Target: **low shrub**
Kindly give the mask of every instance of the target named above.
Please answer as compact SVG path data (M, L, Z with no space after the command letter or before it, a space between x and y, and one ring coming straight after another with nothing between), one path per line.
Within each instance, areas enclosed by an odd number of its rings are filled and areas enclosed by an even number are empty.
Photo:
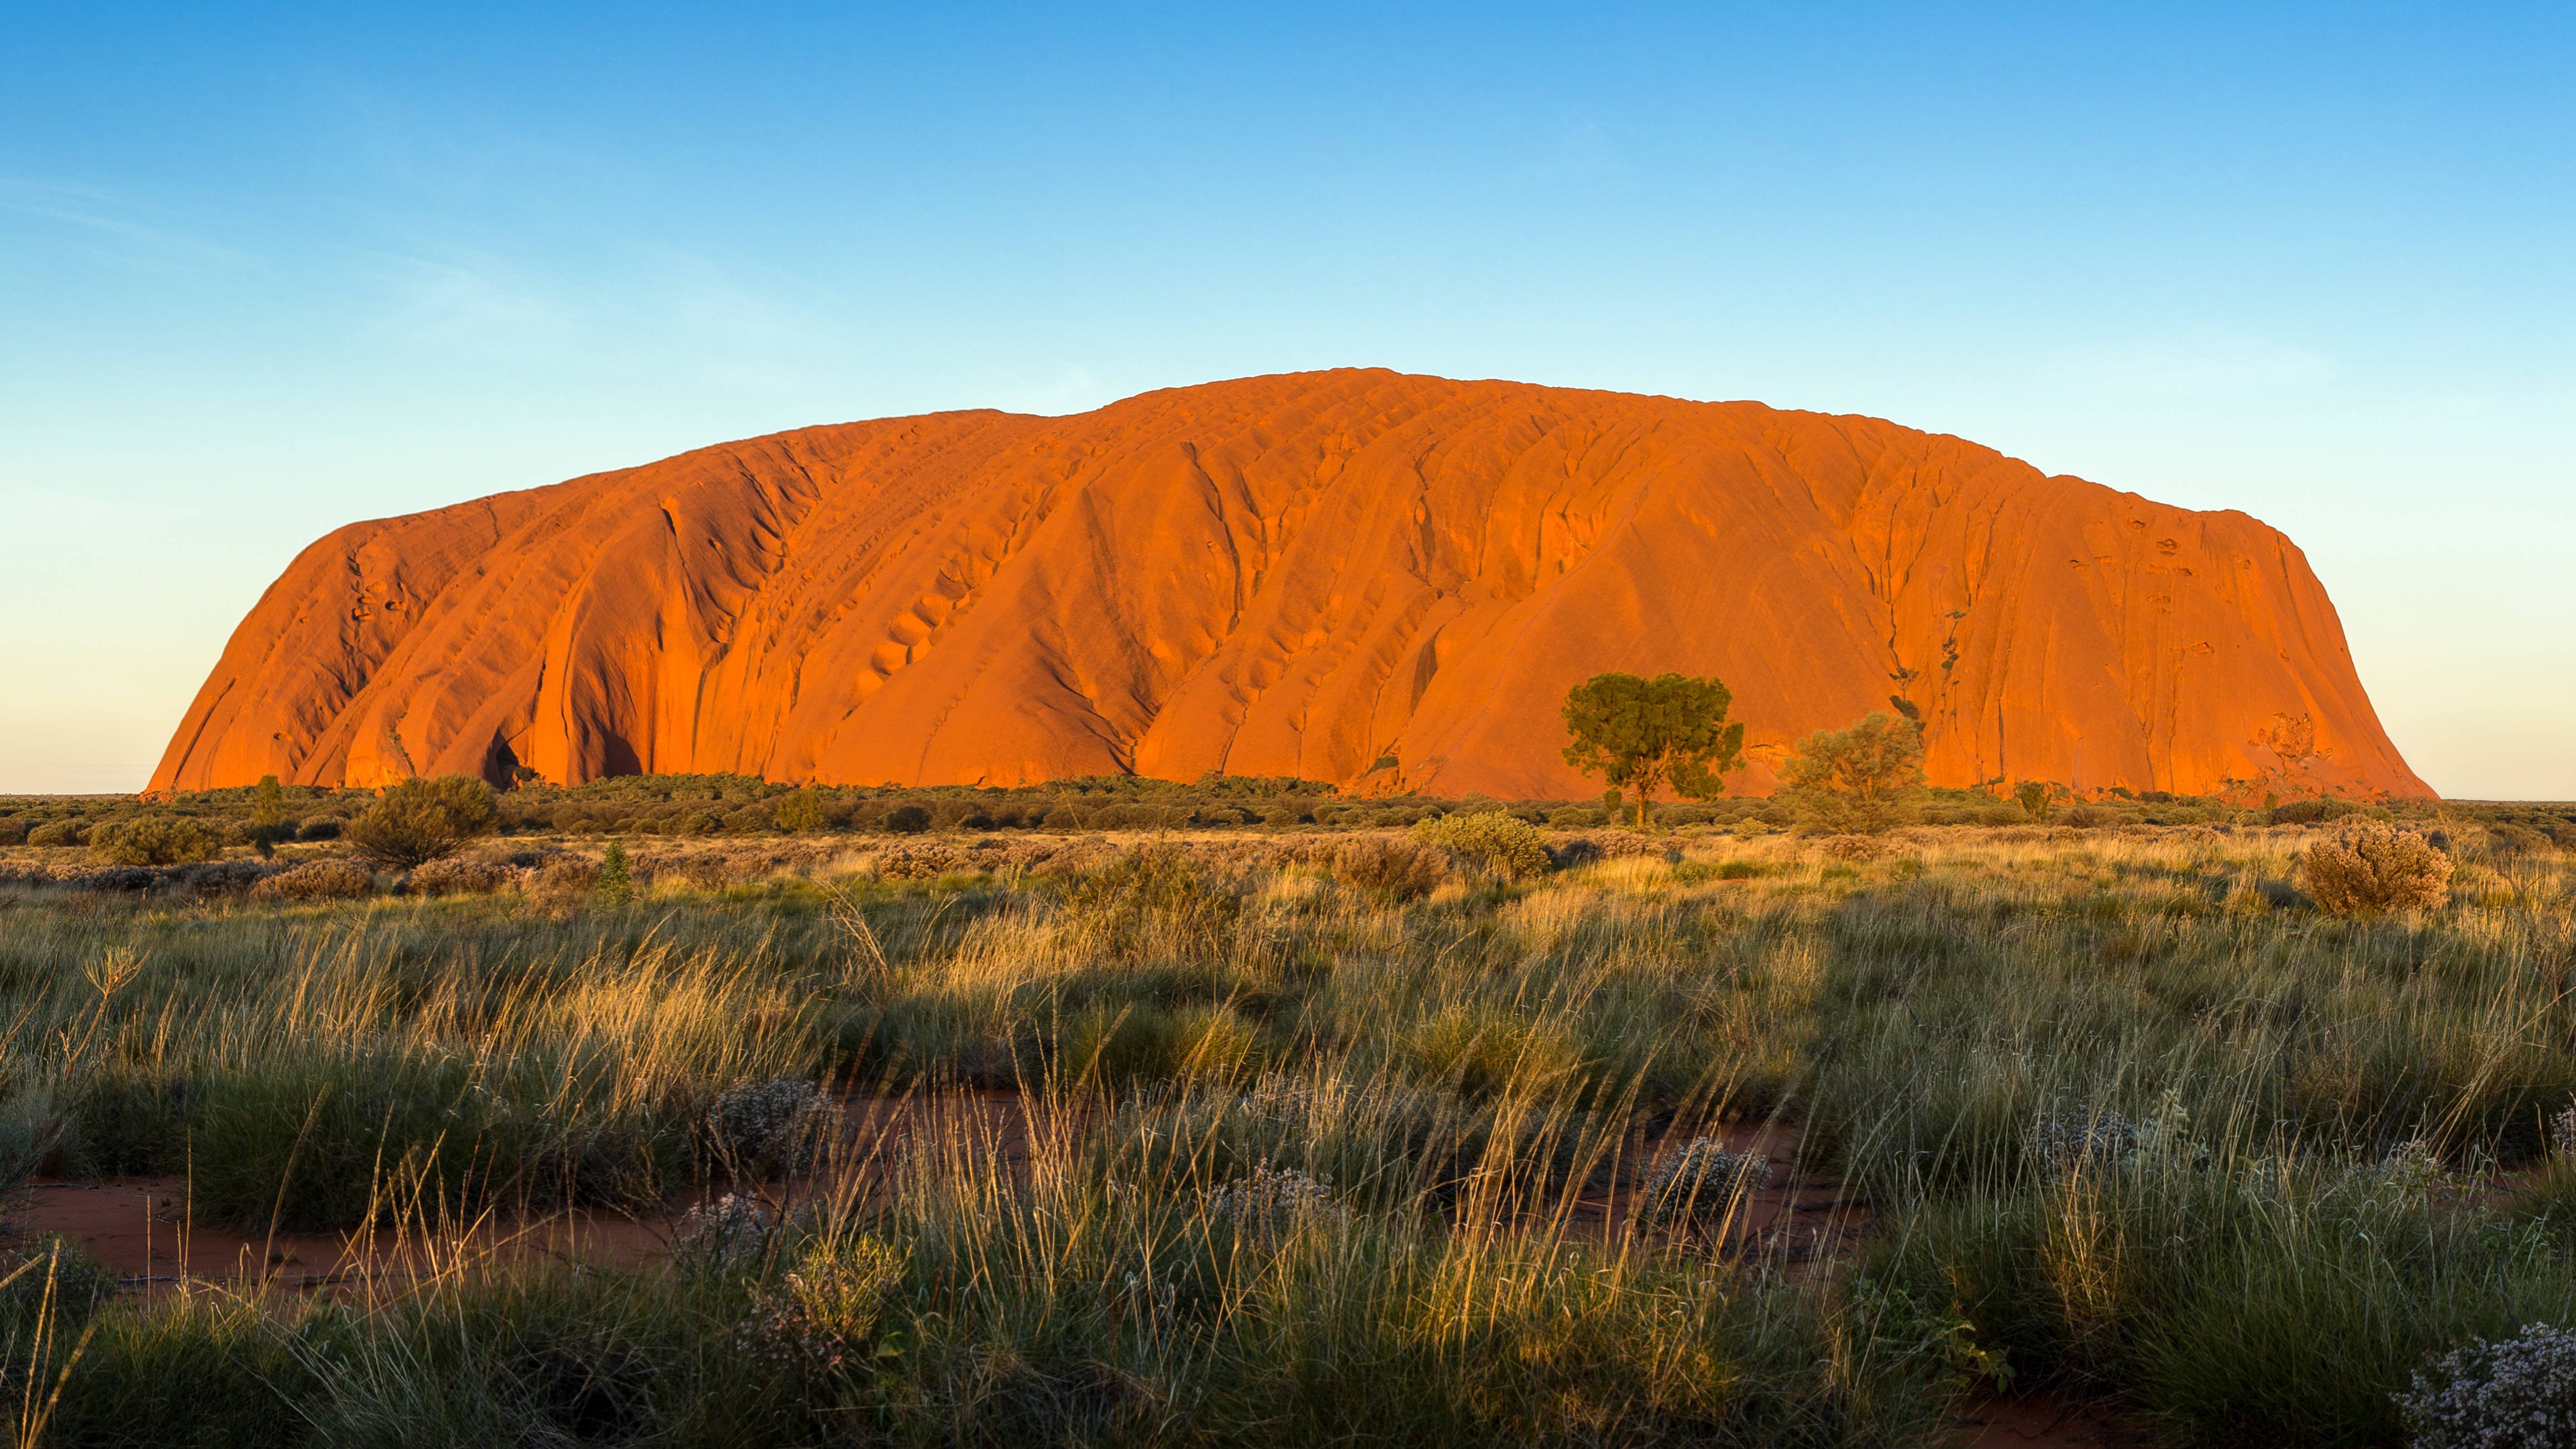
M562 905L585 899L593 894L599 881L600 869L596 861L574 852L562 851L537 854L523 865L522 889L531 896L548 903Z
M1332 1213L1335 1209L1330 1177L1319 1178L1297 1168L1275 1168L1265 1161L1257 1165L1251 1174L1219 1185L1206 1194L1205 1203L1210 1213L1240 1225L1259 1224Z
M468 840L497 830L498 813L492 790L485 783L458 774L429 779L415 778L389 788L348 827L347 834L363 857L384 868L407 870L457 852Z
M223 846L217 833L195 818L147 816L102 828L90 843L115 864L130 866L158 866L190 863L214 859Z
M2412 1378L2412 1393L2396 1396L2416 1449L2576 1449L2576 1329L2534 1322L2503 1342L2476 1340L2450 1352Z
M2313 799L2288 802L2274 807L2267 812L2268 823L2275 825L2314 824L2335 820L2358 812L2361 807L2349 801L2321 797Z
M810 1245L776 1289L754 1290L758 1312L748 1338L753 1351L772 1366L823 1374L865 1366L889 1297L899 1285L905 1264L900 1251L873 1237L862 1236Z
M794 791L780 799L774 809L773 818L776 829L791 834L802 834L822 829L826 819L823 799L817 791L809 787Z
M1354 888L1380 893L1398 902L1415 899L1437 888L1447 874L1447 861L1444 853L1412 840L1390 836L1368 836L1346 843L1332 856L1335 878Z
M13 1251L0 1252L0 1342L8 1342L22 1365L39 1318L50 1315L53 1321L45 1330L49 1338L64 1337L114 1300L120 1281L73 1239L56 1234L19 1243Z
M800 1078L786 1077L742 1082L719 1095L706 1116L709 1147L731 1177L755 1181L806 1167L819 1149L821 1136L832 1109L829 1099L811 1082Z
M741 1270L765 1256L779 1227L769 1207L753 1196L728 1193L713 1201L691 1207L683 1217L674 1236L673 1252L682 1263L724 1270Z
M2444 903L2453 869L2451 859L2416 832L2364 817L2345 824L2332 839L2311 846L2298 863L2303 886L2322 908L2343 915L2373 914L2392 910L2431 909Z
M340 817L328 815L318 815L305 819L296 830L296 839L308 842L324 842L338 839L343 833L344 823Z
M371 894L374 888L373 874L357 863L346 859L328 859L299 864L254 884L249 893L254 901L280 902L358 898Z
M411 872L406 886L412 893L433 897L497 892L511 885L516 880L516 871L500 863L450 857L426 862Z
M888 813L883 819L883 828L890 833L905 834L918 834L927 830L932 822L929 813L924 807L916 805L903 805Z
M1662 1159L1649 1177L1642 1201L1649 1216L1665 1219L1719 1217L1736 1211L1745 1193L1771 1185L1774 1173L1768 1161L1760 1152L1732 1150L1716 1139L1700 1138L1689 1142L1683 1149Z
M2491 854L2506 858L2528 857L2546 853L2553 843L2550 837L2533 828L2508 822L2492 824L2487 827L2487 847Z
M1544 875L1552 864L1543 834L1537 827L1499 810L1473 814L1441 816L1421 821L1413 827L1418 838L1468 868L1511 882Z
M33 827L26 838L28 844L41 847L67 847L81 844L83 825L78 819L66 817Z

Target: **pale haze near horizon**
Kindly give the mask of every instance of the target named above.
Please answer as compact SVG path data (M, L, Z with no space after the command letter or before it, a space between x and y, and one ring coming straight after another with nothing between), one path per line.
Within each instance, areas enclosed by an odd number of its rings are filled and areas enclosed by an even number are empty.
M330 528L811 423L962 407L1074 412L1141 390L1279 370L1361 365L1886 416L2175 505L2242 509L2288 532L2328 587L2379 715L2417 773L2450 797L2576 799L2576 592L2562 558L2576 513L2576 106L2563 83L2576 43L2566 11L2201 10L2117 23L2035 9L1793 18L1676 7L1551 13L1495 6L1407 13L1302 9L1292 23L1130 10L1066 17L1004 8L873 18L844 10L606 11L544 20L462 6L398 23L315 7L210 15L176 8L22 18L0 67L0 571L0 792L139 789L235 624L299 549Z

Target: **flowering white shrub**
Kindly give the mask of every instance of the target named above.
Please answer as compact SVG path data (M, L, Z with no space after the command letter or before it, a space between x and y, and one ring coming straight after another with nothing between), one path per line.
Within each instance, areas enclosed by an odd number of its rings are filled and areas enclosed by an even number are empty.
M721 1267L739 1267L761 1255L775 1222L767 1207L756 1198L728 1193L711 1203L694 1206L682 1217L676 1236L677 1251Z
M1243 1222L1264 1222L1335 1210L1330 1182L1294 1168L1275 1168L1265 1161L1249 1175L1217 1186L1207 1194L1206 1203L1211 1212Z
M1724 1211L1740 1194L1771 1185L1774 1173L1766 1157L1757 1152L1729 1150L1717 1139L1699 1138L1657 1164L1645 1188L1654 1215L1668 1217Z
M893 1248L874 1238L861 1238L811 1249L778 1287L757 1287L752 1291L758 1314L746 1332L751 1349L775 1365L829 1371L858 1360L875 1335L886 1301L902 1272L904 1258Z
M2380 1174L2383 1181L2405 1192L2421 1194L2441 1185L2447 1180L2447 1170L2441 1157L2429 1142L2418 1138L2396 1145L2380 1165Z
M819 1144L818 1121L832 1110L829 1099L812 1083L797 1077L740 1083L717 1097L707 1116L708 1131L719 1155L737 1172L795 1171L810 1164Z
M2122 1114L2105 1109L2076 1108L2036 1116L2027 1137L2028 1152L2034 1160L2058 1171L2081 1166L2111 1165L2131 1160L2138 1150L2140 1127Z
M2412 1392L2395 1396L2417 1449L2576 1449L2576 1329L2534 1323L2500 1343L2477 1340L2454 1350L2412 1378Z

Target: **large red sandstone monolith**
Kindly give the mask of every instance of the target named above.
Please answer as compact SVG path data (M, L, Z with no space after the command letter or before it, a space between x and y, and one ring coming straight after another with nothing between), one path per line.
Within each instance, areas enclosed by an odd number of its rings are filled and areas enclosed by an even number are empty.
M1352 370L1254 378L1145 394L1075 417L963 412L804 429L333 533L303 552L239 627L155 771L155 789L286 781L367 786L418 773L535 771L566 783L631 771L740 772L791 781L1013 783L1090 774L1294 774L1359 788L1577 798L1599 790L1561 764L1558 704L1569 686L1601 670L1718 674L1732 687L1755 762L1741 788L1765 790L1789 741L1894 706L1922 718L1935 783L2049 779L2089 789L2426 795L2374 717L2326 595L2290 541L2241 512L2193 513L2035 469L1980 446L1863 417Z

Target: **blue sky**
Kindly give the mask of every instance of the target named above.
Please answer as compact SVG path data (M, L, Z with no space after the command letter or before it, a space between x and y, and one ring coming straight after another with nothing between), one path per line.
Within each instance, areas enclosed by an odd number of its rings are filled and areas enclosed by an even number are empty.
M969 405L1072 412L1147 388L1286 369L1355 364L1877 414L2185 506L2245 508L2300 542L2338 603L2366 684L2410 762L2447 795L2576 799L2576 572L2565 564L2576 509L2576 12L2566 7L2077 7L1479 6L1214 8L507 7L452 4L398 17L355 7L17 7L0 53L0 514L0 791L138 788L233 625L298 548L331 527L804 424Z

